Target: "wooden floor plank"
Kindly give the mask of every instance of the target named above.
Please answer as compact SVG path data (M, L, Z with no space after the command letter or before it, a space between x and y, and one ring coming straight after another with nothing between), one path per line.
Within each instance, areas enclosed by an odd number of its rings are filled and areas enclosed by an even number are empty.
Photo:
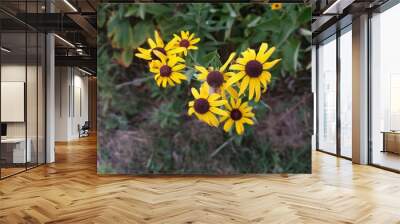
M0 181L0 223L175 223L386 223L400 223L400 175L368 166L355 165L348 161L318 152L313 152L313 175L252 175L229 177L155 177L111 176L98 176L96 172L96 140L94 136L65 144L56 144L56 163L40 167Z

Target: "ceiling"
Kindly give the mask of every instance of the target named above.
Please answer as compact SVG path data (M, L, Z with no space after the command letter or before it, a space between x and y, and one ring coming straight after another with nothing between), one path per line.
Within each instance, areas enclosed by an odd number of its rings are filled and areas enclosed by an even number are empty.
M3 38L8 39L3 41L3 46L6 46L14 50L7 55L12 55L18 58L18 55L22 56L26 55L25 48L25 35L18 35L18 33L25 32L28 28L28 31L42 32L49 32L57 34L55 38L55 43L56 65L69 65L78 66L91 72L96 73L96 46L97 26L96 9L101 0L4 0L0 0L0 20ZM29 55L36 50L36 46L28 44L27 50Z
M325 39L330 36L336 32L336 30L341 29L348 25L352 23L352 18L366 12L372 11L389 1L390 0L312 0L313 10L313 15L311 28L313 36L313 43L315 44Z

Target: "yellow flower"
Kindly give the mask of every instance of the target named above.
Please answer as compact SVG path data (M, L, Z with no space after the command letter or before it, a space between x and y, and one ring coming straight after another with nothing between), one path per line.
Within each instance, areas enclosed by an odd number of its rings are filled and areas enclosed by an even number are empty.
M154 31L155 41L149 37L147 41L150 48L149 49L139 48L138 49L139 53L134 54L136 57L151 61L152 60L157 60L159 59L155 53L153 52L157 50L167 56L171 56L182 52L186 49L182 47L176 47L176 45L177 39L175 38L170 41L165 45L164 42L157 31Z
M176 34L174 34L175 39L177 39L176 46L184 48L184 50L183 50L185 57L187 54L189 49L190 50L197 50L198 48L198 47L194 45L197 44L200 40L200 38L194 38L195 34L194 33L190 34L189 31L181 31L181 35L179 36Z
M161 60L154 60L150 62L150 72L155 74L154 78L158 86L167 87L167 85L171 86L175 86L175 84L181 84L181 80L187 80L187 78L183 73L179 72L185 68L184 59L174 55L168 57L164 55L160 52L156 50L154 52Z
M253 99L255 94L255 101L259 101L261 96L261 86L265 89L267 88L267 84L271 81L271 74L268 70L277 64L281 59L279 59L269 62L267 61L276 49L273 47L268 50L268 44L262 43L257 54L254 49L248 49L242 53L242 57L237 59L235 64L231 65L230 68L231 70L239 71L234 75L227 81L227 85L229 86L235 83L238 83L239 91L239 96L243 94L248 86L249 92L248 96L249 100ZM241 83L238 82L242 79Z
M282 9L283 5L282 3L272 3L271 5L271 9L274 10L278 10Z
M221 96L216 93L209 94L209 89L208 85L202 85L200 88L200 93L194 88L191 89L192 95L194 96L195 100L189 102L189 107L188 114L190 115L195 114L198 119L206 123L211 126L217 127L219 125L219 121L215 115L228 116L227 111L217 108L227 103L226 100L220 100Z
M254 123L252 119L255 115L252 112L252 107L248 105L248 102L244 102L242 103L241 99L237 99L231 98L230 100L230 104L228 103L224 105L227 109L229 113L227 116L223 116L220 120L220 122L224 122L225 121L224 127L223 127L225 132L229 132L233 125L235 125L236 130L237 134L241 135L244 131L244 124L246 124L253 125Z
M197 79L204 82L203 85L207 85L210 87L216 92L222 95L223 98L226 98L225 94L225 90L226 91L231 95L234 97L238 97L238 94L236 90L230 86L226 86L226 82L232 75L236 74L232 72L225 72L225 71L229 64L234 58L236 54L232 53L227 60L223 66L218 69L211 68L207 69L205 67L201 66L195 66L196 70L197 70L201 73L197 76Z

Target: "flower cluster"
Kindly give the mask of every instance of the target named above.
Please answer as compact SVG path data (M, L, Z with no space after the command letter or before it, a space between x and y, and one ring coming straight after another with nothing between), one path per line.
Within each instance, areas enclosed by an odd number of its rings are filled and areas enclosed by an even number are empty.
M194 38L194 34L190 34L187 30L187 32L182 31L181 36L175 35L175 37L166 44L164 42L157 31L154 31L154 40L149 37L147 41L150 49L138 48L139 52L135 54L136 57L150 61L149 66L151 72L155 74L154 78L158 86L166 87L169 86L174 86L177 84L181 84L181 80L187 80L187 78L182 72L186 67L184 63L185 61L181 56L182 54L187 55L188 50L194 50L198 48L194 45L201 40L198 38Z
M234 129L238 135L244 134L245 125L253 125L255 116L249 103L252 99L256 103L260 101L262 93L265 93L271 80L271 73L268 71L277 64L282 59L267 61L275 51L275 47L269 48L267 43L262 43L257 51L249 48L242 52L236 59L236 53L231 53L227 60L222 66L218 68L195 65L194 68L197 71L196 78L201 84L199 89L191 88L191 92L194 98L189 104L188 115L194 115L200 120L214 127L218 127L222 122L224 131L229 132ZM182 83L182 80L187 80L187 76L184 73L186 66L184 57L192 50L198 50L196 44L200 42L200 38L196 38L194 33L186 31L181 31L180 35L175 35L166 45L157 31L155 31L155 41L149 37L148 41L149 49L138 48L139 53L134 54L138 57L149 61L150 72L154 74L154 78L158 86L165 88L169 86L174 86Z

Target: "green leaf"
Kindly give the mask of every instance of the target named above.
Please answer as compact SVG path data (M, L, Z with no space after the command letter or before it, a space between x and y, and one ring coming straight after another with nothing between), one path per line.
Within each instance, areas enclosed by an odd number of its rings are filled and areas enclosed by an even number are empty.
M227 40L229 38L231 34L232 26L235 20L232 18L228 18L226 22L225 29L226 29L225 32L224 40Z
M311 22L312 14L312 12L311 7L305 7L307 8L303 8L300 13L297 19L299 25L306 23Z
M135 4L131 5L128 5L126 11L124 15L124 17L128 17L136 15L138 12L138 6Z
M232 17L237 17L237 13L236 12L232 7L232 5L228 3L229 4L225 4L225 5L227 8L229 12L229 15Z
M147 4L146 7L146 13L153 14L151 15L158 16L162 16L168 14L172 12L173 8L162 4Z
M123 64L124 64L126 68L127 67L132 63L133 54L133 50L124 50L121 55L121 60Z
M261 17L259 16L257 17L248 24L247 27L255 27L257 24L261 19Z
M216 66L213 64L218 64L215 62L219 61L219 55L217 50L215 50L207 54L202 58L201 63L201 64L205 66L209 66L211 65Z
M292 38L284 45L283 50L283 55L284 53L283 60L283 64L286 69L291 72L295 72L297 71L298 63L298 59L300 46L301 42L298 39Z
M97 19L97 24L99 28L102 28L104 25L106 21L106 12L104 8L100 7L99 8Z
M145 19L146 9L146 8L145 4L141 3L143 4L139 4L138 16L143 20Z
M149 21L141 21L137 23L133 29L134 36L132 38L132 49L135 49L144 43L149 36L151 36L151 35L154 30L154 25Z

